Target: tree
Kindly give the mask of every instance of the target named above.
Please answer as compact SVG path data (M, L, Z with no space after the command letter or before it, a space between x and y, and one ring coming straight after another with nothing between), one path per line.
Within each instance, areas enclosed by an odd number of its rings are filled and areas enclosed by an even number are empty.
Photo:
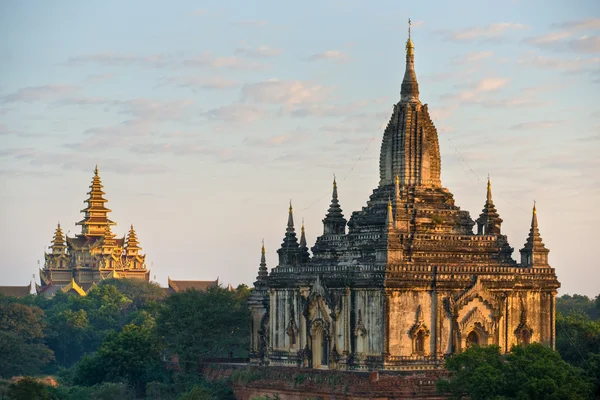
M0 376L7 377L23 374L39 374L42 368L52 360L53 356L52 351L47 348L44 343L45 314L40 308L17 303L3 297L0 301Z
M438 382L439 391L450 394L454 398L458 399L468 397L474 400L485 399L515 398L522 399L588 399L592 391L592 384L588 378L583 375L582 371L563 361L558 353L538 343L527 346L514 346L509 354L502 355L498 346L491 346L483 347L473 346L447 360L446 367L451 373L450 379Z
M211 288L204 292L193 290L173 294L166 299L164 307L160 310L156 321L158 333L164 338L169 350L178 355L181 367L187 372L195 372L201 359L220 357L227 357L230 353L237 357L245 357L247 353L247 345L249 333L249 312L244 297L235 292L231 292L221 288Z
M104 382L126 383L134 387L138 394L144 394L146 383L159 379L164 370L161 358L161 354L163 349L161 341L146 327L131 324L124 327L120 333L113 332L108 335L103 342L98 352L84 357L75 367L74 384L90 386Z
M8 397L12 400L50 400L52 397L46 385L31 377L25 377L8 386Z
M556 308L557 312L563 315L567 315L574 312L587 314L591 320L598 320L600 317L600 295L594 299L590 299L588 296L575 294L571 296L567 294L556 299Z

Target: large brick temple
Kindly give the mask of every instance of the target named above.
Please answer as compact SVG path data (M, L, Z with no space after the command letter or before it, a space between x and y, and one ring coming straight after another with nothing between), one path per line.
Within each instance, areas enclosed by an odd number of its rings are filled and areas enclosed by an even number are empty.
M110 227L117 224L108 218L108 214L111 210L107 208L100 176L96 166L86 201L87 206L81 210L85 217L75 225L81 226L81 233L71 237L65 236L59 223L55 231L49 253L45 253L45 261L44 268L39 270L41 286L37 288L38 293L50 296L58 290L84 295L95 284L104 279L113 278L136 278L148 281L150 273L145 264L145 255L141 253L141 248L135 231L132 224L127 235L117 238Z
M258 275L249 303L252 312L251 359L255 364L345 370L416 370L433 369L442 365L444 358L473 344L484 345L496 344L506 353L513 345L539 342L554 348L555 338L555 296L560 285L554 270L548 263L548 252L540 237L535 206L532 215L530 233L520 253L520 263L512 258L513 250L502 230L502 221L494 205L489 180L483 210L476 220L456 205L452 194L440 181L441 162L437 132L426 104L421 104L414 66L414 47L409 35L406 45L406 71L402 82L399 102L395 104L382 140L379 171L380 179L365 207L352 213L348 222L343 215L335 179L331 203L323 221L323 232L309 252L303 226L299 241L296 234L291 203L284 240L278 251L278 265L269 272L266 265L264 246Z

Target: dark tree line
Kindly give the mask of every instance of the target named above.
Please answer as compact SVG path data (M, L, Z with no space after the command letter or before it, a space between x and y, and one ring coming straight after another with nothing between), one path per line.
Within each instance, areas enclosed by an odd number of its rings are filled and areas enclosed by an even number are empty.
M32 296L22 299L0 297L0 378L6 379L19 375L35 376L42 374L59 375L61 384L58 388L45 388L51 398L63 399L96 398L177 398L190 391L209 393L206 398L231 398L231 392L226 385L204 381L198 373L202 359L227 357L231 354L243 358L247 355L249 331L249 313L245 302L250 291L242 284L235 292L216 287L203 292L193 290L165 296L163 289L152 283L124 279L105 281L82 297L58 292L51 300L40 296ZM28 379L22 383L0 386L0 398L4 391L13 393L42 390ZM174 358L180 360L179 366L169 361Z

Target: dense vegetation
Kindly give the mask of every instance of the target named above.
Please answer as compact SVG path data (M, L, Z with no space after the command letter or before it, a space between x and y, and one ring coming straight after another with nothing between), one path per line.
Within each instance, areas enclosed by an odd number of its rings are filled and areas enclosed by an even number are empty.
M246 302L250 290L242 284L234 292L214 287L205 292L191 290L165 297L163 289L154 284L133 280L106 280L83 297L58 292L51 300L41 296L32 296L21 299L0 296L0 377L52 375L57 376L60 384L53 388L31 379L23 379L16 383L0 382L0 399L4 395L17 399L100 399L155 398L166 399L187 398L192 399L233 398L231 391L224 382L206 382L199 373L202 360L233 357L247 357L249 314Z
M51 299L36 295L21 299L0 296L0 398L19 399L234 399L228 382L203 379L201 360L247 356L249 317L246 301L250 291L242 284L235 292L216 287L205 292L191 291L164 296L164 290L154 284L132 280L108 280L94 288L84 298L59 292ZM451 373L448 380L439 383L439 389L456 398L487 399L575 399L600 398L600 296L593 299L578 295L557 298L556 341L557 352L537 344L513 348L509 354L501 354L497 346L474 347L450 358L446 366ZM25 378L13 383L9 379L15 376L49 376L59 380L55 388L37 379Z
M454 398L487 399L579 399L600 398L600 295L593 299L579 295L557 297L556 340L556 351L535 343L525 347L515 346L509 354L502 355L498 346L473 347L448 359L445 365L451 374L449 380L438 382L439 391L449 394Z

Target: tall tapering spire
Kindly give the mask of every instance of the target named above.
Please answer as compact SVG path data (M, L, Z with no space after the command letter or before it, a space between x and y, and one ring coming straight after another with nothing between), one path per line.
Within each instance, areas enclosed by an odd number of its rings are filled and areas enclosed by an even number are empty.
M278 251L279 256L280 260L279 265L295 265L298 260L299 249L299 245L294 226L293 215L293 209L292 204L290 199L288 217L288 221L286 231L281 247Z
M105 226L116 225L116 223L108 219L107 214L112 211L104 206L107 201L103 196L105 194L102 190L103 186L101 182L97 165L95 166L94 172L94 176L88 193L89 197L83 202L87 203L87 207L81 211L84 215L84 219L78 222L77 225L82 225L82 235L87 236L105 236Z
M59 222L55 231L55 233L52 241L52 245L50 247L52 250L52 254L56 255L60 254L64 254L64 253L66 249L66 245L64 237L61 227Z
M266 252L264 244L264 239L262 240L261 253L261 257L259 266L258 275L256 279L255 286L260 286L264 285L268 276L268 271L266 261L266 256L265 254Z
M388 230L392 229L394 226L394 220L392 204L391 199L388 199L387 215L386 216L387 226Z
M300 246L301 254L300 252L301 262L303 263L307 262L310 258L310 254L308 250L306 238L305 231L304 219L302 219L301 234L299 246Z
M127 236L126 243L126 252L128 256L137 255L142 248L141 249L140 244L135 231L133 224L131 224L130 229Z
M400 180L398 174L396 174L395 179L395 201L397 204L400 200Z
M289 206L289 210L287 227L287 231L295 231L294 227L293 214L293 209L291 200L290 198Z
M521 258L521 265L529 267L548 267L548 255L549 251L545 246L540 235L539 231L536 206L536 203L534 202L532 213L532 217L530 231L524 247L520 250Z
M333 184L332 199L328 211L325 218L323 219L324 229L324 234L344 234L345 232L346 221L339 203L338 196L338 189L336 179L334 174Z
M492 199L491 181L488 175L487 185L486 200L482 213L476 221L477 225L477 235L497 235L501 234L501 224L503 221L499 216Z
M409 18L409 36L406 42L406 67L401 89L401 102L415 102L420 103L419 98L419 90L414 65L414 45L410 36L410 30L411 22Z

